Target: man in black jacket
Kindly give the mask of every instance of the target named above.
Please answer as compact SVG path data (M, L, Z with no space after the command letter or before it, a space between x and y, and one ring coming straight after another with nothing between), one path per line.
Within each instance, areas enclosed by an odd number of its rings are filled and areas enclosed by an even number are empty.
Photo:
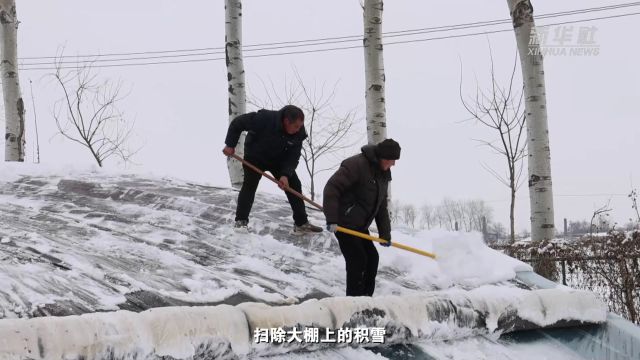
M338 225L360 232L369 234L368 228L375 218L380 238L387 240L386 246L391 246L391 230L387 204L388 183L391 179L390 169L400 157L400 145L392 139L386 139L376 145L362 146L361 153L344 160L339 168L328 181L324 189L323 202L328 230L335 233L342 253L345 259L347 283L346 296L373 296L378 264L378 254L373 242L351 235L335 231Z
M295 171L301 154L302 143L307 136L304 126L304 113L297 106L287 105L278 111L262 110L238 116L230 123L226 137L223 152L227 157L235 153L235 148L242 132L247 131L245 142L245 159L262 170L271 172L278 181L281 189L289 187L301 193L301 183ZM238 196L235 223L235 228L246 229L250 212L261 175L244 165L244 181ZM303 200L287 192L287 197L293 211L294 227L294 233L321 232L322 228L309 224Z

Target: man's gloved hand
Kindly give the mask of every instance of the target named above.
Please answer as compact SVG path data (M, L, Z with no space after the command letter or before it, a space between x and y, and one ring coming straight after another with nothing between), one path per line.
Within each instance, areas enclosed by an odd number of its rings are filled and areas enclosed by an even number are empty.
M380 245L386 247L390 247L392 243L390 235L382 235L384 236L380 236L380 238L387 241L388 242L382 243L380 243Z
M327 231L334 233L338 232L337 231L337 224L327 224L326 227Z

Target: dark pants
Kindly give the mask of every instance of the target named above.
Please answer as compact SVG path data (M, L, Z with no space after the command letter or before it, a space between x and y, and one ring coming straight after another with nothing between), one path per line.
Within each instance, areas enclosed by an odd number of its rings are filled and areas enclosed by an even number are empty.
M249 216L254 200L257 188L262 176L250 168L243 166L244 172L244 181L238 196L236 214L235 220L248 220ZM299 226L308 222L305 206L303 200L288 192L285 192L293 212L293 217L295 224ZM290 188L301 193L301 183L295 171L292 176L288 178ZM260 164L253 164L264 171L269 171L278 180L281 175L277 170L261 167Z
M365 240L348 234L337 232L336 236L338 240L341 251L345 259L346 269L346 281L347 285L346 292L346 296L372 296L375 288L375 280L377 272L379 258L378 253L372 241Z

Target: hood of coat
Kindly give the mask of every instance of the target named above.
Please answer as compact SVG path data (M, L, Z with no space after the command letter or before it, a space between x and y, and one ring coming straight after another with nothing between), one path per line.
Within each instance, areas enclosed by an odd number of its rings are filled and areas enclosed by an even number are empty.
M361 148L361 152L371 165L373 169L375 174L378 174L388 181L392 179L390 170L384 171L380 168L380 163L378 158L375 153L375 145L366 145Z

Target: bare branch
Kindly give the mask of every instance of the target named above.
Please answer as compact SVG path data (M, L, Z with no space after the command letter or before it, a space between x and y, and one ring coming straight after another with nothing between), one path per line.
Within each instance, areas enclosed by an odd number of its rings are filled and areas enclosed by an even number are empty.
M125 120L123 113L118 110L117 103L124 98L121 94L122 84L119 80L115 83L109 80L99 82L97 75L93 71L92 67L93 61L78 65L75 69L64 72L61 65L62 51L54 61L56 68L55 73L48 75L54 78L62 92L62 98L54 103L53 116L60 134L65 138L79 144L88 149L100 167L110 156L116 156L127 162L133 154L137 153L140 149L133 151L127 148L126 144L131 137L134 122ZM63 105L65 110L62 115Z
M487 91L482 90L476 78L476 86L475 99L472 103L464 99L462 87L462 77L460 81L459 95L464 108L478 123L493 130L496 135L496 139L489 140L473 139L505 159L507 171L506 175L502 176L488 165L482 164L485 169L503 184L511 189L511 239L515 240L514 213L515 194L522 183L521 178L523 168L522 163L526 155L526 144L523 140L526 120L523 107L523 91L514 91L514 84L517 65L517 56L515 57L513 66L507 86L501 86L497 78L491 46L489 45L489 52L490 66L489 70L490 84Z
M317 174L336 168L332 166L322 165L324 159L350 149L359 140L358 133L353 131L357 113L355 108L344 113L338 112L332 106L336 97L339 80L330 86L324 81L320 83L315 81L311 83L305 81L296 67L292 67L293 77L290 81L285 77L283 91L278 92L273 81L267 86L263 81L263 90L267 99L277 99L273 107L283 106L287 104L295 104L305 112L305 127L308 135L303 144L301 159L310 181L308 188L311 193L311 198L314 199L316 186ZM252 103L258 103L257 97L252 97Z

